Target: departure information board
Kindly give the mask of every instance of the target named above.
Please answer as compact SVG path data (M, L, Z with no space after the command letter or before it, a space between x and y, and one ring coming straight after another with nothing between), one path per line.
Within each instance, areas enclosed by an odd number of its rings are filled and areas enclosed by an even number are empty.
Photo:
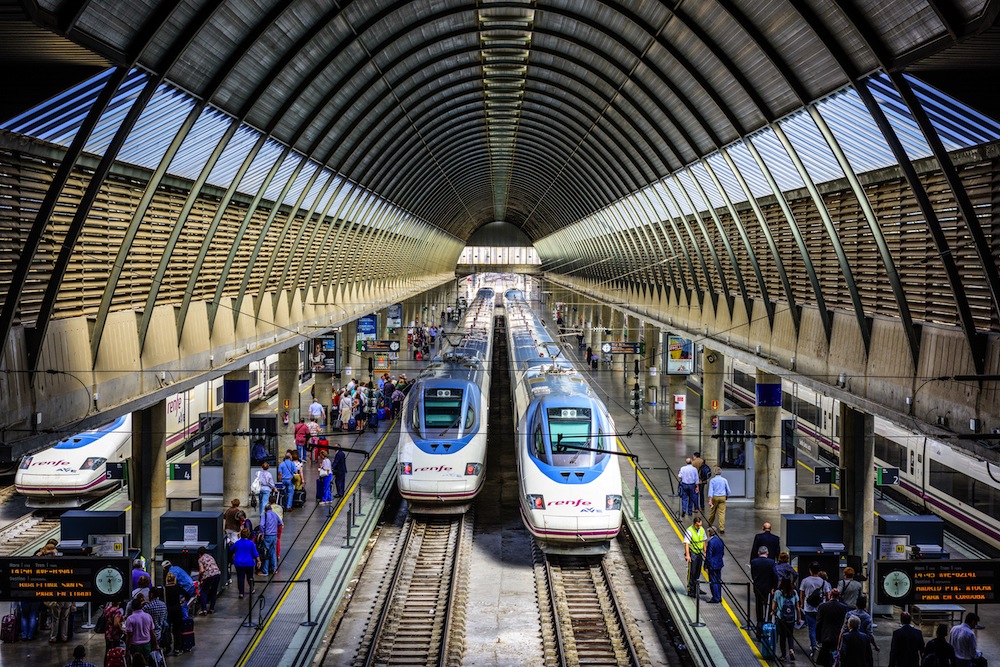
M0 559L0 600L11 601L35 600L42 601L117 601L129 595L130 576L130 562L128 558L86 557L10 557Z
M877 561L876 586L878 604L986 604L998 602L997 593L999 560L920 560L916 561Z

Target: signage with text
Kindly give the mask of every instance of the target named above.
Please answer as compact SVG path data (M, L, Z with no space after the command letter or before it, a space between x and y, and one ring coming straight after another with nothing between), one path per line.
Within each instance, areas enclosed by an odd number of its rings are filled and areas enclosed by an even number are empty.
M876 578L875 585L878 604L988 604L997 602L996 592L1000 560L937 560L895 561L876 561Z
M838 469L834 467L818 467L814 469L814 484L833 484L837 483L837 477Z
M371 341L377 339L378 323L377 315L372 314L360 317L357 321L357 334L356 339L359 341Z
M171 480L188 480L192 479L192 463L173 463L171 466Z
M899 481L899 468L890 468L878 467L876 470L876 485L880 486L893 485L898 485Z
M398 352L400 348L400 342L397 340L367 340L362 342L362 352Z
M125 558L77 557L0 557L0 600L11 601L37 600L42 601L117 601L129 595L130 560Z
M692 339L674 335L667 335L664 350L666 356L665 365L668 374L687 375L694 372L694 344Z
M610 341L601 343L601 351L605 354L644 354L644 344L640 342L616 341Z

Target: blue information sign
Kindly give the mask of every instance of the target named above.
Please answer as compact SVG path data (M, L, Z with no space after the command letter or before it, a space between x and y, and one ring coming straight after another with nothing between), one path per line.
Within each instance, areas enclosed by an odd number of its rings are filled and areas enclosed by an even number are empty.
M357 340L375 340L377 337L377 315L373 314L360 317L357 321Z

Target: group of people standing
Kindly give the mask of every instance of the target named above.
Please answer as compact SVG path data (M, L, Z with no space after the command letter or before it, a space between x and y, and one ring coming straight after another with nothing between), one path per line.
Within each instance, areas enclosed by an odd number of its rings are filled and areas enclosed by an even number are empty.
M758 637L764 642L764 626L772 619L777 631L777 659L794 661L794 631L803 626L807 627L810 659L822 667L843 666L872 667L874 654L881 651L873 633L873 624L863 584L852 567L844 567L843 576L835 586L830 583L828 575L815 560L808 565L808 575L798 581L798 574L791 565L789 553L780 551L780 538L771 532L771 523L765 522L760 533L755 536L751 552L750 568L756 603L755 609ZM900 627L893 632L889 654L888 667L975 667L981 655L977 649L974 629L980 618L974 613L967 614L965 621L949 630L946 624L937 625L935 638L925 644L920 630L912 625L910 614L904 611L900 616Z

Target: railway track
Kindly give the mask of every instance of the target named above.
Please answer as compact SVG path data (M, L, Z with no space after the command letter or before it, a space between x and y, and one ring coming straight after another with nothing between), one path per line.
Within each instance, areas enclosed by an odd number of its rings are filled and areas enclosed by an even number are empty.
M363 640L355 662L357 666L384 665L417 665L440 666L461 664L463 645L465 594L472 529L472 518L467 514L456 516L431 516L408 519L401 539L404 543L389 571L392 575L386 582L380 606Z
M58 516L48 516L37 512L26 515L0 529L0 556L18 556L27 546L45 539L59 530L60 520Z
M613 580L604 557L550 555L546 557L535 545L533 551L546 665L644 666L650 663L630 616L618 600Z

